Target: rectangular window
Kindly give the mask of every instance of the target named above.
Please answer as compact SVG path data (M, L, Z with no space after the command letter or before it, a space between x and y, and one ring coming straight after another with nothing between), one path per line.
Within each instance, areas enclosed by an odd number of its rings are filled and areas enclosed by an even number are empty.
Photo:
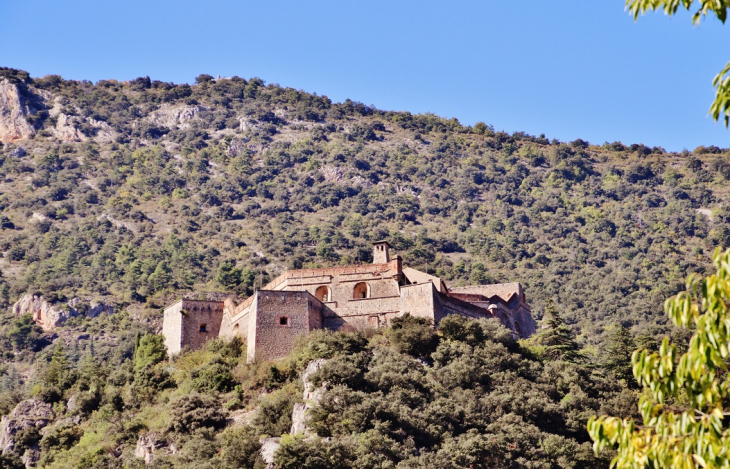
M207 324L203 323L204 324L200 324L200 328L199 331L202 332L207 332Z
M278 324L281 326L289 326L289 317L284 316L280 316L278 319Z

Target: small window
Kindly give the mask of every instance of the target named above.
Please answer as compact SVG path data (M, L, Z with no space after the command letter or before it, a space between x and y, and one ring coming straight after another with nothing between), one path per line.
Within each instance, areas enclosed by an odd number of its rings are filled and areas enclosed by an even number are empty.
M207 324L203 323L204 324L200 324L199 332L207 332Z
M279 320L279 325L282 326L289 326L289 317L283 316L282 316L278 318Z

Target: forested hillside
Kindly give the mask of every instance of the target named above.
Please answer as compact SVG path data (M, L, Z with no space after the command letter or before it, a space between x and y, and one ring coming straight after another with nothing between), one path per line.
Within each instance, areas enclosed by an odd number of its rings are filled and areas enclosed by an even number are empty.
M584 423L595 413L630 416L637 398L628 357L636 345L655 347L657 336L674 333L662 312L663 300L682 289L687 273L708 271L712 249L730 244L730 164L727 150L705 146L677 154L639 144L562 142L520 133L507 134L482 123L466 127L454 119L379 110L356 102L333 103L328 98L251 79L198 76L195 85L163 83L144 77L129 82L65 80L55 75L36 79L19 70L0 69L0 176L0 415L20 426L0 435L0 467L141 467L144 455L153 455L152 467L263 467L260 437L288 434L294 404L303 400L301 375L314 358L327 360L313 378L326 397L311 413L310 430L327 440L284 437L275 458L277 467L545 467L604 467L608 460L592 455ZM293 355L277 363L243 363L241 343L214 341L204 350L167 358L158 331L163 307L176 296L232 292L243 298L284 269L371 262L370 242L387 238L408 265L437 274L453 285L521 281L542 329L535 338L518 343L495 323L449 320L439 332L408 318L372 335L317 333L301 343ZM83 313L52 331L42 331L28 316L13 317L12 304L29 293ZM115 314L86 314L98 298L114 308Z
M563 142L517 133L510 135L480 123L472 127L432 115L383 111L355 102L333 103L327 98L254 79L198 77L196 85L177 85L141 78L130 82L102 81L95 84L53 76L33 78L18 70L2 69L3 78L16 86L29 109L25 118L34 130L29 139L5 144L0 152L1 262L3 275L0 296L5 308L23 293L39 292L52 299L103 295L152 317L178 292L201 290L235 291L242 295L286 268L368 262L371 241L388 238L409 265L442 275L451 285L512 281L522 282L538 319L546 299L553 299L585 344L601 341L606 326L620 322L638 334L664 333L661 301L681 287L686 273L706 270L713 247L730 244L727 180L730 170L725 151L714 147L674 154L639 144Z

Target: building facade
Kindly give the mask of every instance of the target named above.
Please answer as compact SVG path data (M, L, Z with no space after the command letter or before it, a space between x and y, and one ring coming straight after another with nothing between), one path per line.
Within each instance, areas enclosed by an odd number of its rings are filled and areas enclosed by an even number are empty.
M518 337L528 337L535 332L535 325L521 285L516 283L448 288L440 278L403 266L400 256L391 257L389 243L383 241L373 244L373 264L286 271L243 302L236 304L231 298L221 302L182 299L164 310L163 332L169 353L178 353L183 349L196 349L212 338L240 336L247 341L247 357L249 361L279 358L290 353L296 337L315 329L346 330L360 330L390 326L392 319L407 313L430 320L436 327L447 314L458 314L471 318L497 318Z

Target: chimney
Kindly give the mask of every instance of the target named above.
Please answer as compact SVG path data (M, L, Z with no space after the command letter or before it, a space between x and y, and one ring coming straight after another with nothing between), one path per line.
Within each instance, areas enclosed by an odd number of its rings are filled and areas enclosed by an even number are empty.
M381 264L388 263L390 260L389 250L390 246L387 241L384 240L373 243L373 264Z

